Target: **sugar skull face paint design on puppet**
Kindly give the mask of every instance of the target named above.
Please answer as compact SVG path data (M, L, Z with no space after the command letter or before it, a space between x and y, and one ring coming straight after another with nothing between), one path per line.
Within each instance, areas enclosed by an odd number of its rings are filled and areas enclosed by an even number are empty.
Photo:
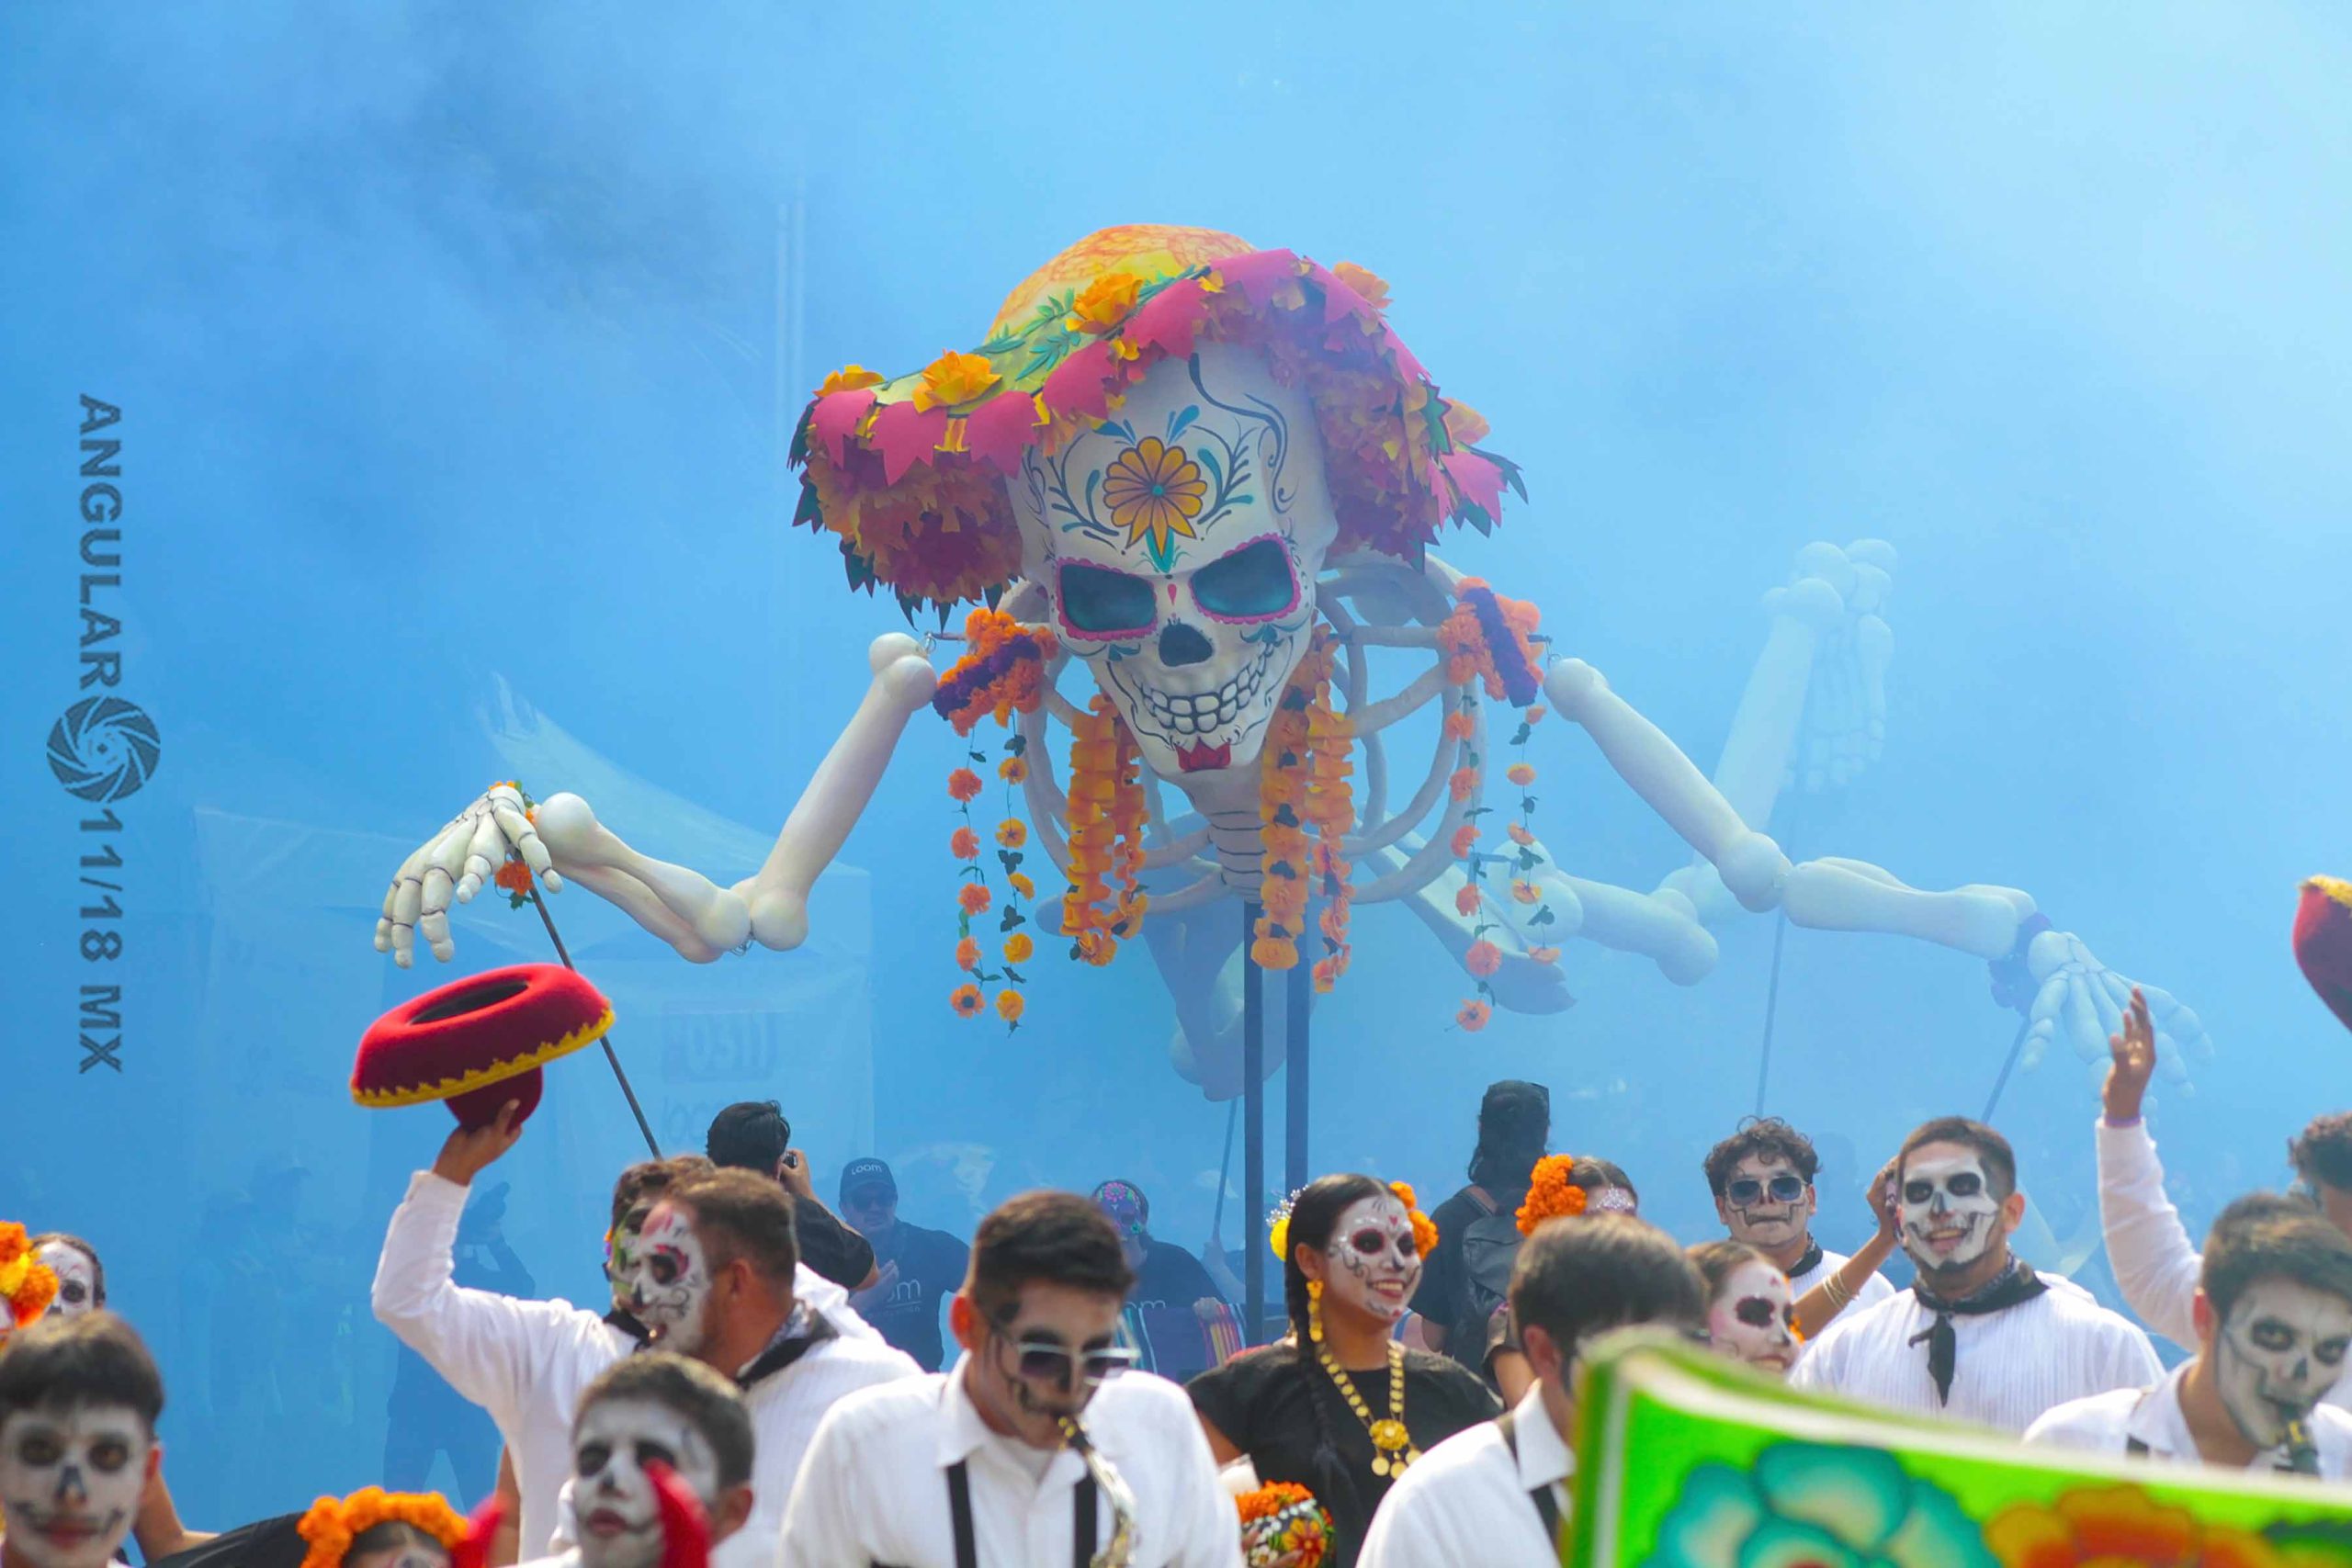
M77 1404L63 1408L20 1410L0 1424L0 1509L9 1551L41 1568L105 1568L132 1525L150 1472L154 1442L138 1412L125 1404Z
M2342 1373L2347 1347L2352 1347L2352 1303L2293 1280L2267 1277L2255 1281L2235 1300L2217 1336L2213 1354L2216 1381L2225 1408L2245 1437L2260 1449L2271 1449L2287 1439L2289 1427L2304 1420Z
M582 1415L574 1443L574 1493L582 1568L653 1568L662 1559L664 1542L658 1498L648 1465L668 1465L710 1512L716 1508L719 1488L717 1455L690 1422L663 1404L649 1399L612 1398L599 1401Z
M1338 529L1315 412L1302 390L1276 384L1261 353L1231 345L1204 344L1190 358L1161 360L1133 388L1114 415L1053 455L1032 449L1009 488L1023 536L1023 574L1046 591L1054 630L1117 707L1153 773L1185 787L1188 776L1252 769L1285 685L1306 650L1316 613L1315 582Z
M1396 1197L1385 1193L1357 1201L1340 1213L1327 1248L1326 1294L1385 1323L1398 1322L1406 1314L1423 1270L1409 1213Z
M2000 1236L2001 1200L1977 1152L1962 1145L1927 1144L1915 1150L1904 1163L1899 1198L1903 1246L1919 1268L1931 1273L1950 1272L1975 1263Z
M1785 1374L1797 1355L1793 1303L1787 1277L1769 1263L1752 1260L1733 1269L1710 1304L1706 1321L1712 1343L1719 1352L1749 1365Z
M706 1252L684 1211L666 1201L656 1206L644 1224L629 1272L628 1310L653 1334L654 1341L666 1349L690 1356L701 1346L707 1333L707 1308L713 1280Z
M37 1251L37 1260L55 1272L60 1285L47 1310L45 1316L69 1318L81 1316L102 1306L95 1260L79 1247L61 1240L44 1243Z
M1717 1205L1732 1238L1758 1248L1776 1248L1792 1245L1805 1234L1816 1204L1812 1186L1783 1156L1765 1154L1745 1156L1733 1168Z

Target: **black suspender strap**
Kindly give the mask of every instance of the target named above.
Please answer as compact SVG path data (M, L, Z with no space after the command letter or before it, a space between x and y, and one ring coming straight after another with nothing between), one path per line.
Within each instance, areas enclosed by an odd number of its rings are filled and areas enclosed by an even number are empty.
M2127 1436L2125 1449L2126 1455L2133 1457L2144 1457L2150 1452L2149 1445L2139 1438Z
M956 1568L978 1568L967 1462L960 1461L946 1471ZM1099 1519L1099 1487L1091 1472L1080 1480L1074 1491L1073 1568L1090 1568L1095 1555Z
M1545 1532L1546 1539L1556 1545L1559 1540L1560 1521L1558 1506L1551 1485L1547 1483L1530 1489L1528 1495ZM1516 1467L1519 1452L1515 1423L1515 1411L1510 1411L1498 1418L1495 1423Z

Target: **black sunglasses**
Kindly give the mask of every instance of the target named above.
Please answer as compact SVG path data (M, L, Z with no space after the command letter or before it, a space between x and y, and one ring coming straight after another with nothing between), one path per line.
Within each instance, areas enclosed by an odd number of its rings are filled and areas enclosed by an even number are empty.
M1742 1204L1755 1204L1769 1191L1772 1201L1783 1203L1793 1202L1803 1196L1806 1184L1803 1179L1793 1174L1784 1173L1771 1177L1769 1185L1753 1178L1737 1178L1728 1182L1725 1194L1732 1201Z
M1114 1344L1089 1347L1075 1352L1056 1339L1014 1338L1009 1323L991 1319L999 1333L1011 1342L1018 1374L1027 1380L1070 1386L1073 1367L1078 1367L1086 1387L1096 1387L1108 1379L1133 1367L1138 1358L1135 1348Z

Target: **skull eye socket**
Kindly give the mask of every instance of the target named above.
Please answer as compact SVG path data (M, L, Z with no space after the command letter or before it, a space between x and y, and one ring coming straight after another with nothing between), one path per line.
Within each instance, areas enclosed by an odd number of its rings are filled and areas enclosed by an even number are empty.
M1151 629L1156 618L1151 581L1117 570L1077 561L1064 561L1058 564L1058 607L1065 628L1076 634L1097 638L1140 635Z
M1915 1206L1928 1203L1935 1194L1932 1182L1923 1179L1905 1181L1901 1194L1905 1202Z
M1978 1195L1983 1190L1983 1179L1974 1172L1961 1172L1953 1175L1947 1183L1947 1188L1951 1196L1958 1198L1965 1198Z
M1193 594L1204 612L1222 621L1260 621L1288 613L1297 604L1298 591L1288 551L1278 538L1269 536L1244 545L1195 571L1191 581Z
M1772 1325L1780 1314L1770 1300L1758 1296L1741 1298L1735 1306L1735 1315L1741 1324L1753 1327L1767 1327Z

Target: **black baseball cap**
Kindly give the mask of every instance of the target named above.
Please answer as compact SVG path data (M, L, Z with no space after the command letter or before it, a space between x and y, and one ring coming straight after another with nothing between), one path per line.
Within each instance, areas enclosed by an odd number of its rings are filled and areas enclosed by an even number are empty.
M899 1194L894 1176L888 1165L879 1158L867 1156L851 1161L843 1168L840 1182L840 1197L845 1202L853 1191L860 1188L876 1185L885 1187L894 1198Z

